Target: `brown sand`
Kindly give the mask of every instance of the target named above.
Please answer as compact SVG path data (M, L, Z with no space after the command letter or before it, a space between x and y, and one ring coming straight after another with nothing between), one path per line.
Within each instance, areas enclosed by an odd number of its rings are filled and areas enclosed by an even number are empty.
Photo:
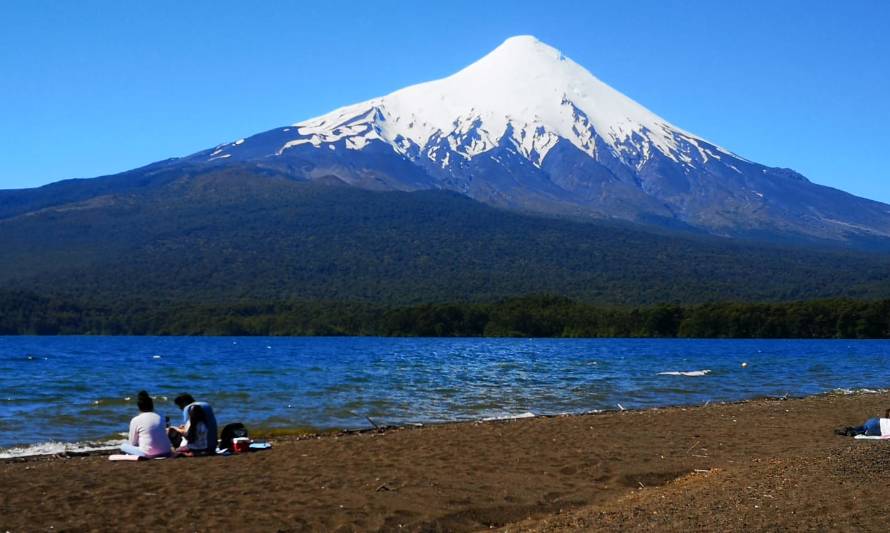
M890 441L858 441L833 435L831 429L877 415L890 405L890 394L827 395L795 400L759 400L746 403L470 424L452 424L374 433L277 440L274 449L241 456L113 463L100 456L11 460L0 463L0 531L207 531L211 530L254 531L414 530L468 531L495 528L548 531L601 530L751 531L764 530L889 530L890 521Z

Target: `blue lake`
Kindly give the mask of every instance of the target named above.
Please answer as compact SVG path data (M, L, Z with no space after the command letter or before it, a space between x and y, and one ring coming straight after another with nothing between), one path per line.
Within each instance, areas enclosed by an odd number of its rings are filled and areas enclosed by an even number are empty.
M0 337L0 448L55 442L82 442L118 438L136 413L135 394L143 388L156 397L156 410L176 420L179 415L171 400L182 391L212 403L221 425L239 420L254 428L354 428L370 426L366 416L381 424L450 421L533 414L577 413L598 410L690 404L783 395L808 395L840 389L883 389L890 386L890 341L537 339L249 338L211 337ZM663 372L705 371L696 376L667 375Z

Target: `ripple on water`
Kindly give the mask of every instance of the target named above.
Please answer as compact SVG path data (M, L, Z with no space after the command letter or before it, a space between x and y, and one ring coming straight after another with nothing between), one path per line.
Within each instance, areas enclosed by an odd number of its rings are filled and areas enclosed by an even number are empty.
M261 368L263 369L252 369L247 372L248 375L259 376L276 376L288 372L288 369Z

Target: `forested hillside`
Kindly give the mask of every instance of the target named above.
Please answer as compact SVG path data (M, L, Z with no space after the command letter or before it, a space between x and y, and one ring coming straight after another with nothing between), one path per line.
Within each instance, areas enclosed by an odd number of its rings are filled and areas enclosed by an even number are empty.
M229 168L142 181L134 177L130 186L104 190L107 194L49 206L22 208L0 220L0 289L27 291L72 302L169 302L193 305L212 303L307 301L374 303L390 307L427 303L487 302L532 294L551 294L599 305L691 304L720 301L775 302L821 298L890 298L890 257L885 255L760 244L679 233L655 232L626 224L548 218L492 208L452 192L374 192L345 186L334 181L307 183L250 168Z

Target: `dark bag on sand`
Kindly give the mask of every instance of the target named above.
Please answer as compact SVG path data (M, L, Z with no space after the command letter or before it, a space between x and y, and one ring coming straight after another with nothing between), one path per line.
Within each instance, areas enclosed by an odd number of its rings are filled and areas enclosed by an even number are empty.
M233 451L233 439L241 437L247 438L249 435L247 430L243 423L230 423L223 427L220 437L219 449Z

